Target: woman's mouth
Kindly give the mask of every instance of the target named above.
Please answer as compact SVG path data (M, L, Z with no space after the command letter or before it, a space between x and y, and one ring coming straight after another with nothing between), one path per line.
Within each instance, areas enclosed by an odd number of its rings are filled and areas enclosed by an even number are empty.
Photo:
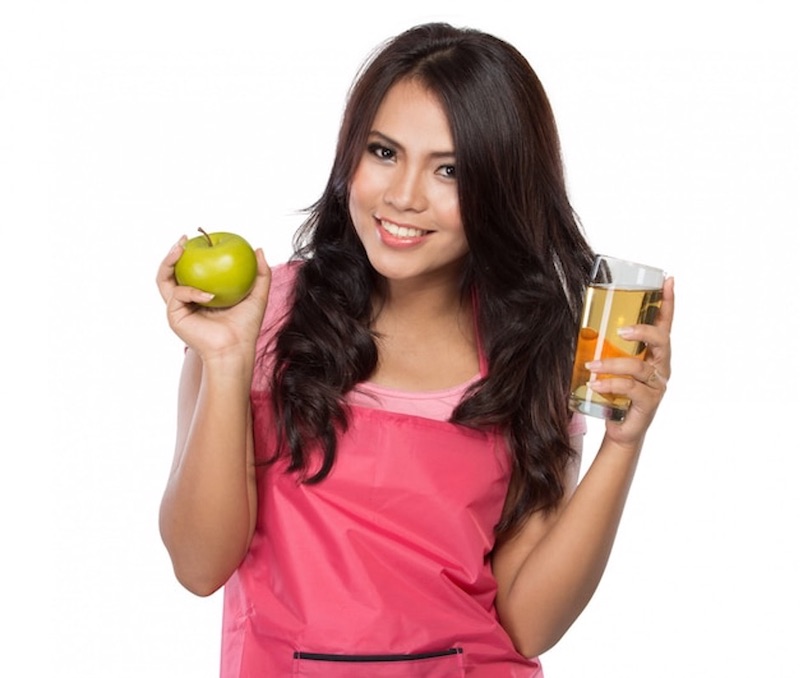
M399 225L381 218L376 218L377 224L377 235L380 241L384 246L395 249L403 249L415 247L422 242L432 231L425 230L410 226Z
M430 232L421 229L405 226L401 226L382 219L380 221L380 227L394 237L402 239L411 239L420 238Z

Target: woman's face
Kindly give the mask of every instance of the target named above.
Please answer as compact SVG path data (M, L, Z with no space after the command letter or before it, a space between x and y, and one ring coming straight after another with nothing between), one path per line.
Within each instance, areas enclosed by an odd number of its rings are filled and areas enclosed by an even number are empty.
M412 80L402 80L390 89L378 110L368 137L367 146L357 167L350 186L349 209L357 233L374 268L391 282L434 279L443 276L458 276L468 247L461 220L455 172L455 151L450 128L444 110L436 97L420 84Z

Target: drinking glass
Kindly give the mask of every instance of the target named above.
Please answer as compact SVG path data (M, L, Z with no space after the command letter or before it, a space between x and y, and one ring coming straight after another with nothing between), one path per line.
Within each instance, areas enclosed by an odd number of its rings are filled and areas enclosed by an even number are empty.
M661 304L665 275L662 269L604 255L598 255L595 259L589 283L586 290L581 322L577 340L570 391L570 408L575 412L622 422L630 406L630 399L622 395L596 393L587 383L593 378L602 378L607 375L592 373L586 366L587 362L616 357L636 357L643 360L647 346L642 342L626 340L616 332L621 327L639 324L653 324Z

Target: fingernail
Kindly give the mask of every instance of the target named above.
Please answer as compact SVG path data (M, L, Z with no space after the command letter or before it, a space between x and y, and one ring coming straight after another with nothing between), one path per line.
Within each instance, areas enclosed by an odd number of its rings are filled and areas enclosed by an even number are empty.
M592 361L585 363L585 368L589 370L590 371L597 371L601 366L601 361L600 361L594 360L596 361Z
M201 301L207 302L212 300L215 296L213 293L203 292L201 292L197 295L199 296Z
M617 329L617 334L622 337L627 339L628 338L632 338L634 334L634 328L625 326L627 327L621 327Z

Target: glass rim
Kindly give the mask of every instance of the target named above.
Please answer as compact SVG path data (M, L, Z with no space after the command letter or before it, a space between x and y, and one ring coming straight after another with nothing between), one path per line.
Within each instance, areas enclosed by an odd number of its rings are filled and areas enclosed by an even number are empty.
M642 263L632 260L610 255L600 254L596 254L594 258L591 273L592 279L597 272L600 262L605 261L614 262L621 265L646 270L662 277L666 277L665 270L657 266Z

